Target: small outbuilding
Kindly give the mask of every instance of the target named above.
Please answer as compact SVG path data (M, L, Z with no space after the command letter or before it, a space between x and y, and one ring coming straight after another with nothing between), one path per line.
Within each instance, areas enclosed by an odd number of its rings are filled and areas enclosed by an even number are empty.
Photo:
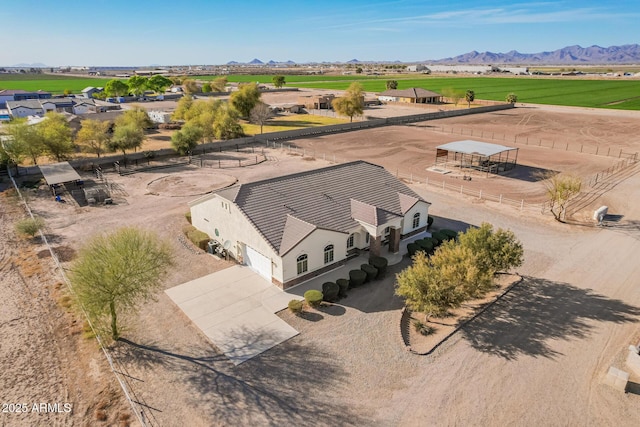
M62 184L71 183L82 184L82 179L74 168L67 162L59 162L61 163L56 163L44 165L39 165L39 168L47 183L51 189L55 196L59 193L55 190Z
M482 172L497 174L514 169L517 164L518 148L470 140L462 140L453 142L438 146L436 152L436 166L453 167L475 170Z

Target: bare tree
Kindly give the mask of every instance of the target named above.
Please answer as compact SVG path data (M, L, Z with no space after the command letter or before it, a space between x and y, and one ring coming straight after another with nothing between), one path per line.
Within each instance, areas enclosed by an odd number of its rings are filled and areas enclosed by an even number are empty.
M264 124L268 122L268 121L272 116L272 112L268 105L264 103L260 102L251 110L250 117L250 122L260 125L260 133L263 134L263 128Z
M541 178L546 190L547 200L549 204L550 210L554 217L557 221L564 222L566 211L568 204L573 197L580 193L582 182L580 178L572 175L564 175L553 172L548 172L537 175Z

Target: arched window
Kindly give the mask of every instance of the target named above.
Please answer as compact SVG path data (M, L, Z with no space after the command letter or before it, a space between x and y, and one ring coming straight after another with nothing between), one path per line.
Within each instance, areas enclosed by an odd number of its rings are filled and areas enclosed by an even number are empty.
M355 233L349 236L347 240L347 248L353 248L354 245Z
M297 257L297 274L301 274L307 271L308 269L308 255L304 254Z
M324 249L324 264L328 264L334 260L334 246L332 245L327 245Z
M413 227L411 228L415 229L419 227L420 223L420 213L418 212L414 214L413 219L413 224L412 222Z

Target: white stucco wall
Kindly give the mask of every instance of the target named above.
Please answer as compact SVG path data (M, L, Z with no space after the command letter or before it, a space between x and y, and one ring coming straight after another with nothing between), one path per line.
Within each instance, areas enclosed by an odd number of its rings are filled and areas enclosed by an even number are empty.
M397 102L398 100L398 98L397 97L389 96L378 96L378 99L383 102Z
M310 273L326 266L324 262L324 248L328 245L334 244L334 259L330 264L337 262L346 258L347 253L346 242L348 235L344 233L321 229L316 229L307 237L284 256L282 262L284 266L284 282L300 276L297 273L297 258L303 254L307 254L308 269L303 275Z
M80 105L78 104L73 107L74 114L85 114L91 111L91 107L88 105Z
M209 200L205 199L200 203L191 205L192 225L208 234L211 238L223 244L227 240L231 241L230 254L237 259L242 258L244 249L243 244L249 245L258 252L272 260L273 277L282 282L282 266L278 256L273 249L234 204L214 194ZM218 235L214 232L218 229Z
M429 204L423 201L419 201L406 213L404 217L404 221L401 234L408 234L416 229L412 226L413 221L413 217L416 212L420 212L420 222L418 228L422 227L426 227L427 223L428 214L428 210Z
M17 107L19 108L14 108L10 109L12 117L17 118L21 118L30 116L35 115L41 115L45 112L41 109L36 110L28 108L22 107Z

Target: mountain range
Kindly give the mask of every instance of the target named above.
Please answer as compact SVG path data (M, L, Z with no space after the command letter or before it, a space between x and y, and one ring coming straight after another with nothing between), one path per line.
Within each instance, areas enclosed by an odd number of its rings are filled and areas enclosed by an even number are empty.
M521 53L514 50L506 53L480 52L474 51L458 56L436 60L421 61L427 63L468 64L555 64L621 64L640 63L640 44L629 44L620 46L601 47L596 45L584 48L577 45L565 47L557 50L530 54Z

